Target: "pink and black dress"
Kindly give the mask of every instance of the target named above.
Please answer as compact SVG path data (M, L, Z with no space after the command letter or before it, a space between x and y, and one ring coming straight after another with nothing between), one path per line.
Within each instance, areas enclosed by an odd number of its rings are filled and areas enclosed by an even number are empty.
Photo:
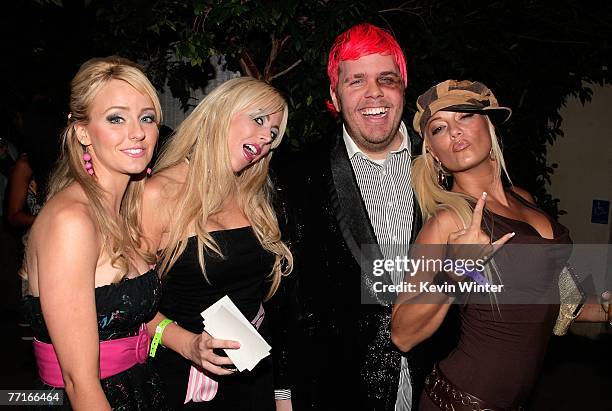
M160 380L148 358L149 337L143 324L151 320L157 312L161 288L157 273L152 270L135 278L122 280L121 282L96 288L95 293L100 343L100 360L101 385L112 408L124 410L163 410L167 409L160 386ZM24 307L35 335L34 349L39 370L40 389L64 389L60 370L43 316L38 297L27 296L24 300ZM64 408L50 407L52 409L70 409L68 398L64 393Z

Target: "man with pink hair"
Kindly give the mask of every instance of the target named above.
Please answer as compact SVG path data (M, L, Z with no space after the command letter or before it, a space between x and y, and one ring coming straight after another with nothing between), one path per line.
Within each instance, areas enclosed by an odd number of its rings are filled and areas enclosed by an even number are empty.
M324 146L306 150L307 156L302 155L303 166L295 161L291 166L303 173L303 181L290 181L288 186L294 204L298 204L296 214L302 219L295 244L298 279L298 300L301 312L297 324L297 353L293 354L295 387L292 391L294 410L410 410L414 399L418 399L421 381L431 365L416 366L399 352L390 341L389 322L395 292L382 292L382 286L402 282L404 272L393 270L380 275L373 269L376 262L405 256L421 225L420 214L410 183L411 155L419 152L420 138L406 128L402 119L404 111L404 91L407 84L406 60L397 42L389 32L367 22L352 27L337 37L330 51L327 71L330 82L330 109L338 113L342 120L341 129L324 142ZM341 389L348 383L354 390ZM412 356L420 351L416 349L407 354Z
M367 23L362 23L351 28L337 37L329 54L327 72L330 82L330 92L333 103L332 108L342 115L344 126L343 137L350 155L358 152L373 160L384 160L390 152L399 150L408 134L405 129L400 133L401 119L404 103L404 91L407 84L406 62L403 52L393 37L386 31Z

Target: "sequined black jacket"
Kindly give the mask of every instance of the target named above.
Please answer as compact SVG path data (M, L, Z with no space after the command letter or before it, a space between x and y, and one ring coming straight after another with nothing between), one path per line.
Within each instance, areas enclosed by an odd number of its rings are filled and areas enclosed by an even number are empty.
M286 357L291 384L294 410L393 410L397 393L401 354L390 341L390 313L394 296L374 295L371 290L372 274L371 259L383 257L378 246L361 249L361 244L377 244L340 132L333 140L303 150L295 156L281 160L275 169L278 193L285 199L283 215L295 260L295 272L284 281L284 292L289 293L291 302L285 309L289 346L289 351ZM425 375L431 370L433 359L418 346L408 354L414 399L418 399ZM421 214L416 206L411 238L415 239L421 226ZM412 155L420 153L420 138L411 134ZM365 299L372 304L361 304Z

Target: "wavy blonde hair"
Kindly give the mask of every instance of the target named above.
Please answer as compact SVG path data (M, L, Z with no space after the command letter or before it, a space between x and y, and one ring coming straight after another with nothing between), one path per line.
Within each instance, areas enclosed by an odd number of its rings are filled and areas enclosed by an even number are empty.
M267 174L272 152L236 175L231 168L228 141L231 119L238 113L245 112L253 116L263 116L283 112L278 136L272 143L271 150L280 144L286 128L288 113L287 103L276 89L264 82L248 77L241 77L227 81L208 94L187 118L182 123L164 148L155 166L156 173L189 161L187 176L176 197L176 206L166 248L162 252L158 266L160 273L164 276L185 250L191 222L195 222L195 233L198 239L198 257L200 266L206 279L204 248L222 256L221 250L205 227L210 216L222 210L225 200L233 195L237 195L239 207L251 224L255 234L264 249L275 255L275 264L270 274L271 284L266 300L270 298L278 288L282 276L290 273L293 267L293 256L281 237L278 222L271 203L272 184Z
M66 188L73 183L77 183L84 191L93 214L95 223L103 239L103 249L110 258L111 264L120 270L113 282L119 282L128 272L130 259L138 248L132 240L135 236L133 227L138 227L138 201L142 187L136 180L142 180L143 174L131 179L122 200L120 211L121 218L119 222L106 210L104 191L95 178L86 172L83 161L84 146L80 143L75 128L76 124L89 124L91 108L96 97L102 88L112 80L125 81L137 90L151 99L155 113L155 122L159 125L162 116L161 107L156 90L138 66L130 60L115 56L101 58L93 58L83 64L71 82L70 111L67 125L62 134L60 155L49 181L47 200Z

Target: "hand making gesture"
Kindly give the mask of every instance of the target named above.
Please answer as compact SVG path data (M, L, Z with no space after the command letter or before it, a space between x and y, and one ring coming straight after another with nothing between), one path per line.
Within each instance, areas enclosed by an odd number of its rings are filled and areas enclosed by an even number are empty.
M492 243L490 236L482 230L481 226L483 213L486 201L487 193L483 192L481 196L478 200L474 209L471 224L466 228L450 233L448 237L447 246L448 244L447 255L451 258L455 259L462 258L469 258L474 259L483 258L486 260L490 259L507 241L515 235L515 232L508 233Z

